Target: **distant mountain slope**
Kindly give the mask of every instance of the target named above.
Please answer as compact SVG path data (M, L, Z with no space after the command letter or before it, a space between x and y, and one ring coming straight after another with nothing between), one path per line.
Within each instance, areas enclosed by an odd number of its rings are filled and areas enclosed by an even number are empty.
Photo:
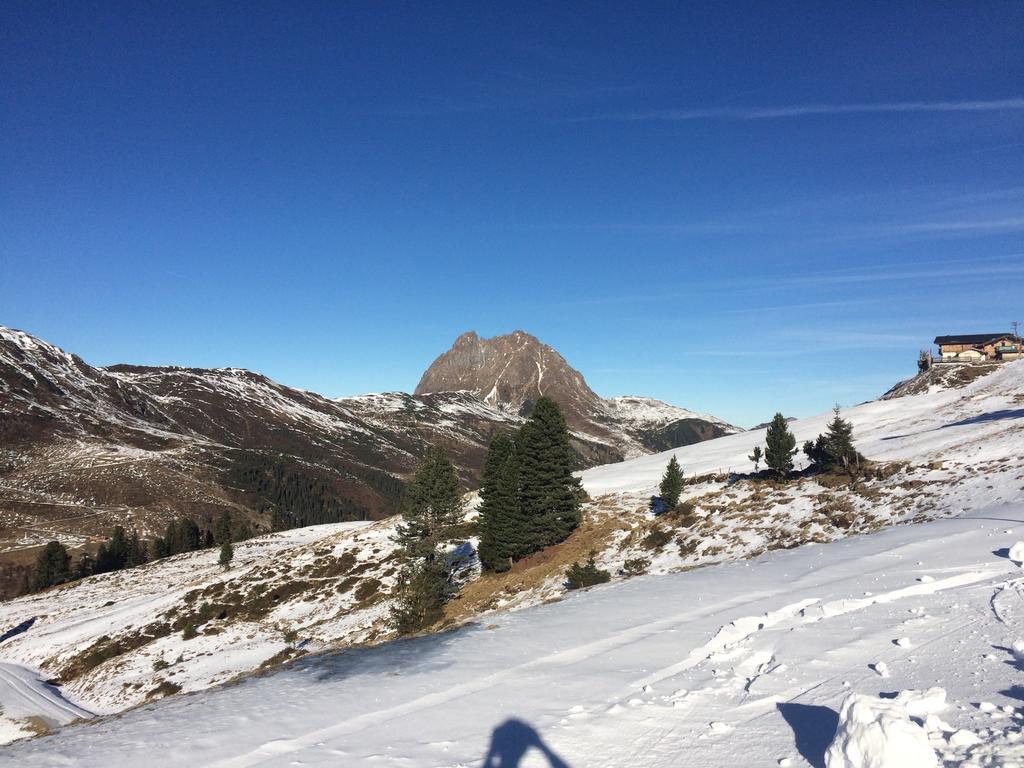
M548 396L559 404L571 429L613 446L622 458L702 441L742 430L721 420L689 411L648 398L628 396L609 399L602 398L589 387L581 373L570 366L556 350L523 331L484 339L471 331L458 336L451 348L435 360L423 375L415 390L416 394L451 391L467 391L509 412L526 416L539 396Z
M139 528L144 535L155 535L175 515L189 515L206 525L224 508L259 529L268 527L271 509L284 503L297 512L287 490L272 483L305 488L307 506L327 506L351 519L376 519L394 512L404 480L429 444L442 444L460 469L466 483L472 484L494 430L513 428L519 419L466 393L371 396L336 401L278 384L262 375L239 369L200 369L119 365L99 369L26 333L0 327L0 593L10 593L39 545L56 537L72 548L96 542L118 524ZM268 478L261 493L254 492L253 477Z
M376 519L394 512L405 480L428 445L440 445L452 456L468 488L473 486L491 437L496 431L515 429L540 392L554 394L569 416L582 466L591 466L728 433L729 425L642 397L603 402L553 349L520 332L517 343L529 357L507 351L504 375L497 368L500 351L467 334L438 376L424 376L424 381L454 382L438 391L422 383L416 395L396 392L335 399L282 385L258 373L236 368L207 369L118 365L100 368L22 331L0 326L0 595L11 592L41 544L56 537L72 548L93 545L118 524L138 528L143 535L156 535L174 515L189 515L205 526L224 509L264 530L275 507L295 516L303 514L294 501L295 489L303 488L301 506L314 510L326 508L349 519ZM459 368L479 363L495 372L493 397L464 384ZM523 360L529 360L535 380L524 381Z

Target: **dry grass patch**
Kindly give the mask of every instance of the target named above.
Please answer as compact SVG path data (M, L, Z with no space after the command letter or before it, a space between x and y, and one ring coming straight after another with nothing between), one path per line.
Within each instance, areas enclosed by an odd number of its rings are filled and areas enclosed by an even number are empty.
M632 527L615 515L597 515L590 504L583 510L584 520L568 539L515 563L510 571L498 574L487 573L465 585L458 598L445 605L445 623L457 623L476 616L481 612L498 607L501 603L523 592L540 588L549 579L562 577L572 563L586 560L592 550L603 551L609 547L618 531L628 530Z

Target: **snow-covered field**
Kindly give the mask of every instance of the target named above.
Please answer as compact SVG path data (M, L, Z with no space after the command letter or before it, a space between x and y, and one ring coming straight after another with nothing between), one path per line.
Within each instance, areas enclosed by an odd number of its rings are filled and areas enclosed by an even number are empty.
M309 527L276 533L236 544L233 566L227 573L217 564L218 551L212 550L176 556L136 569L95 576L72 587L0 603L0 627L4 630L27 621L32 625L0 643L0 657L54 677L85 652L119 642L126 648L91 673L79 675L63 692L93 713L109 714L143 702L160 683L173 685L175 691L193 691L250 672L298 642L306 651L325 648L329 639L344 637L353 643L369 640L386 612L373 591L361 592L362 582L386 582L381 555L391 531L388 523L351 522ZM200 630L187 640L181 627L170 630L177 618L202 610L202 604L226 605L232 593L249 600L243 616L232 622L195 621ZM319 568L326 559L345 565L327 576ZM348 578L345 590L336 587L339 574ZM301 583L301 591L284 591L283 585ZM291 644L284 639L287 629L298 635ZM254 612L256 595L268 605ZM5 707L0 722L15 715ZM0 674L0 705L5 681ZM63 722L40 711L45 720ZM147 640L136 647L135 638Z
M951 764L1008 765L1024 761L1018 706L1024 698L1024 573L1008 556L1024 530L1024 363L1013 363L967 387L866 404L843 411L855 424L859 450L872 459L908 465L850 501L855 513L885 530L831 541L853 531L831 528L814 506L825 490L809 480L783 489L771 508L772 530L799 527L803 541L828 541L792 549L773 548L765 522L736 513L758 492L709 480L686 491L697 505L697 524L680 536L699 537L712 530L722 547L667 548L652 559L651 574L562 597L557 579L549 579L516 603L523 611L490 611L462 629L414 640L308 656L279 671L200 691L284 649L276 621L308 629L316 650L360 623L368 640L382 603L352 611L352 603L291 598L255 624L220 628L183 642L178 634L106 663L125 666L64 693L90 712L119 710L143 697L115 691L119 679L152 681L154 659L180 665L175 674L193 694L169 697L125 713L0 748L0 765L127 765L159 756L160 765L599 766L821 765L842 710L845 746L902 744L907 768L917 748ZM153 600L179 604L183 593L219 581L212 552L109 577L0 606L0 633L30 617L37 623L0 644L0 659L52 672L54 656L73 655L122 622L144 624L153 618ZM332 557L386 555L384 523L357 530L303 529L286 545L268 538L239 553L237 577L253 569L264 581L303 566L309 579ZM622 516L624 527L649 524L635 508L653 492L669 455L664 454L588 470L582 480L595 500L591 513ZM763 433L744 433L674 450L689 476L752 469L746 457ZM637 552L624 532L600 556L609 565ZM800 442L822 431L828 415L792 424ZM131 597L104 607L116 590ZM870 697L842 706L853 692ZM709 564L762 552L753 559ZM834 751L828 766L844 765Z
M492 746L509 755L541 742L571 766L773 765L779 759L819 766L845 697L854 692L872 696L942 686L948 705L935 713L949 726L935 725L932 744L956 759L995 743L1015 744L1024 679L1011 649L1024 632L1021 570L1002 553L1024 533L1024 505L997 505L965 517L891 529L880 533L675 575L639 578L573 595L559 603L489 617L486 623L443 635L308 659L278 673L195 695L168 699L114 718L8 747L0 756L16 766L131 766L157 755L165 766L344 765L405 766L477 766ZM500 765L548 765L536 749L528 760Z
M942 390L890 400L877 400L842 410L842 417L853 422L858 450L872 460L910 460L922 465L933 459L948 459L978 463L988 459L999 460L1019 453L1021 435L1019 423L1024 416L1024 368L1021 361L1008 364L963 389ZM755 445L763 445L766 429L738 433L659 454L648 455L620 463L596 467L582 473L584 484L591 496L614 492L654 492L664 470L668 455L675 453L687 475L752 471L753 465L748 456ZM833 414L828 413L792 422L789 426L796 436L798 447L824 431Z

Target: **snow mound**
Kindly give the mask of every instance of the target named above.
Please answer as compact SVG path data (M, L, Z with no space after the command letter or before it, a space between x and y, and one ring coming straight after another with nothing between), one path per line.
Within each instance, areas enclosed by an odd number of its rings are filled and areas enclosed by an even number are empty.
M825 755L826 768L935 768L938 764L936 755L929 743L928 735L924 728L912 721L903 702L891 699L886 700L863 694L852 694L843 702L836 734ZM941 695L944 702L945 691Z
M1012 643L1011 649L1015 660L1018 664L1024 663L1024 640L1018 639Z
M908 717L924 719L931 715L936 715L946 708L946 691L939 687L933 687L924 691L908 690L903 691L898 694L895 701L903 706Z
M1009 559L1019 565L1024 564L1024 542L1018 541L1009 549Z

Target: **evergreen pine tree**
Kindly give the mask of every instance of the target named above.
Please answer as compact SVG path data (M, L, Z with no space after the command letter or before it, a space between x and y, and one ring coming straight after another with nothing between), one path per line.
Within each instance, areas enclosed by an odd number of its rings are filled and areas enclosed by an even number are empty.
M177 520L173 519L166 524L164 535L158 538L154 546L154 557L168 557L178 553L175 547L178 540L177 531Z
M807 440L804 444L802 450L810 463L820 468L827 468L830 464L830 459L825 440L824 435L819 435L814 441Z
M567 571L565 584L567 589L572 590L592 586L610 581L611 575L607 570L598 567L595 560L596 553L591 551L587 562L582 565L578 562L574 562Z
M148 554L145 542L141 540L136 530L133 529L126 542L126 552L125 567L134 567L144 564L148 561Z
M439 547L452 537L455 527L462 522L465 513L456 471L442 450L431 447L427 452L407 491L401 506L402 523L398 526L394 539L401 549L405 562L398 584L398 596L392 611L392 622L401 634L419 631L440 619L448 589L448 573Z
M175 550L179 553L196 551L201 548L202 541L201 532L197 523L190 518L180 518L177 523L175 532L176 536Z
M219 564L226 570L228 570L233 559L234 554L232 544L226 540L220 546Z
M69 580L71 576L70 567L71 558L63 544L58 541L49 541L37 557L32 587L37 591Z
M529 527L521 556L541 549L564 540L578 526L580 519L580 484L573 474L575 459L564 418L556 403L548 397L540 397L535 404L530 418L522 427L515 441L519 468L519 507Z
M129 545L124 526L115 526L110 539L99 547L96 558L96 573L106 573L116 571L124 568L127 562Z
M483 469L480 494L482 499L479 512L478 527L479 538L478 555L484 569L500 572L508 570L513 560L526 548L528 533L526 522L520 511L518 493L518 464L515 445L511 436L500 432L491 441Z
M748 456L748 459L754 463L754 469L755 473L759 471L759 464L763 457L763 452L761 446L759 445L754 447L752 454Z
M443 616L443 606L446 596L447 576L439 561L427 562L422 560L408 561L399 576L396 586L397 598L391 609L391 621L397 632L403 635L419 632L440 620Z
M784 416L780 413L776 413L767 429L766 439L765 462L768 467L774 471L779 478L784 478L793 468L793 457L796 452L796 440L789 428Z
M670 510L675 508L679 501L680 496L684 486L684 478L680 466L674 454L669 461L661 481L659 491L661 499Z
M222 545L226 542L232 542L232 523L230 513L225 509L217 518L215 522L213 531L216 544Z
M834 418L828 425L824 438L825 449L828 455L829 463L833 466L841 466L848 469L859 464L862 458L853 445L853 424L841 418L838 404L833 410Z
M76 579L82 579L95 574L95 558L87 551L83 551L79 557L74 567L73 576Z

